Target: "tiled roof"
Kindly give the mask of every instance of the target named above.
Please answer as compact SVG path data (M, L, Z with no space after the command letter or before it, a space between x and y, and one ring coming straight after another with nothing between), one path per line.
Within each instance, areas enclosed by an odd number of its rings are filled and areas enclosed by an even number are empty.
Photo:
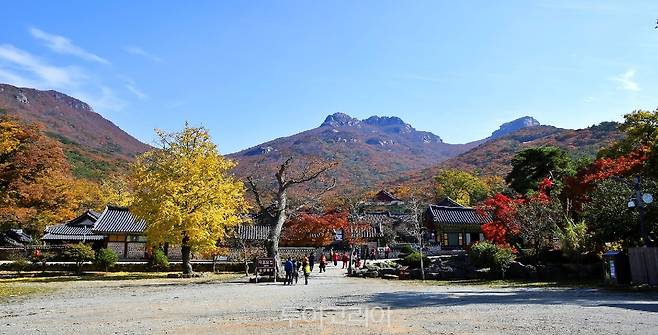
M380 190L375 196L373 200L378 201L387 202L400 201L402 200L398 198L389 192L385 190Z
M375 225L380 225L383 223L391 223L397 220L397 218L391 217L388 212L366 212L359 216L360 221Z
M97 241L102 240L106 237L102 235L88 234L90 235L72 234L73 235L56 234L46 233L42 238L42 240L52 241L53 240L75 240Z
M256 224L242 224L237 226L237 232L239 237L245 240L266 240L268 239L271 227L270 225Z
M84 226L64 224L54 225L56 226L47 227L45 231L47 234L64 235L91 235L93 234L92 230L93 226Z
M351 231L352 238L375 238L380 237L382 236L381 232L382 231L377 229L374 227L371 226L367 227L363 227L353 228Z
M0 232L0 246L16 246L21 247L32 242L32 238L29 234L24 233L22 229L9 229L3 232Z
M45 230L44 240L102 240L104 236L94 234L93 229L99 215L99 213L89 210L81 215L65 223L48 227Z
M441 224L475 224L480 225L487 222L487 218L478 213L474 208L462 207L454 207L431 205L428 210L431 214L431 218L433 222Z
M128 208L113 206L107 206L98 219L96 225L93 229L93 232L100 233L128 233L143 234L147 225L144 220L139 220L130 212Z

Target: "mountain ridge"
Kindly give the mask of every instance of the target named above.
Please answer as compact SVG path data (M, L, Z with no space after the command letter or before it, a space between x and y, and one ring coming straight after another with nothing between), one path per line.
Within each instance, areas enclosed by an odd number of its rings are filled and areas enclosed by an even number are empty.
M485 143L489 138L462 144L445 143L440 136L426 131L419 131L398 116L373 116L360 120L341 112L328 115L318 127L262 143L226 156L238 162L235 172L239 177L255 176L264 179L273 177L265 175L264 170L272 174L278 163L288 156L314 157L323 160L341 162L333 173L338 180L344 180L342 187L367 189L383 181L391 180L408 172L433 166ZM514 127L498 129L500 136L504 132L512 131ZM524 120L518 119L511 122L517 126L525 124Z
M0 84L0 109L8 114L30 123L37 123L42 125L45 133L63 144L67 157L72 164L75 175L96 179L100 179L110 173L120 172L134 156L147 150L151 147L141 142L96 112L85 102L57 91L51 90L39 90L31 88L19 87L7 84Z

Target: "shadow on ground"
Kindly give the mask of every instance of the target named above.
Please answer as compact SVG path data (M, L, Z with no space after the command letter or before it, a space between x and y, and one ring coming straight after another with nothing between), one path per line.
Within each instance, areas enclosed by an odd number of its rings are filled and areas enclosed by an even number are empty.
M610 307L647 312L658 313L658 295L654 293L629 293L623 294L593 289L509 290L473 290L458 290L446 292L424 292L402 291L377 293L368 297L365 302L372 305L382 307L389 307L393 309L402 309L422 307L463 306L482 304L521 305L533 304L542 305L561 305L566 304L584 307Z

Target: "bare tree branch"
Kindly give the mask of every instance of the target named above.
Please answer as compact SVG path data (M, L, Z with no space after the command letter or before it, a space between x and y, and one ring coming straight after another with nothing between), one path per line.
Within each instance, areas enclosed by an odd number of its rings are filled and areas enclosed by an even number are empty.
M254 194L255 200L261 211L265 211L267 209L266 208L263 204L260 194L256 185L252 177L250 176L248 177L247 178L247 186L248 190L252 192Z

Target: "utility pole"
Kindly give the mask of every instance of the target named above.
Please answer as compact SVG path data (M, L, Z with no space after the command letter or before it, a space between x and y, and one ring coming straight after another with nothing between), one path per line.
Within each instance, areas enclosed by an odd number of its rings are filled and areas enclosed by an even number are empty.
M643 240L643 244L647 247L654 247L654 242L651 238L647 233L644 221L644 208L646 204L651 202L652 199L648 201L645 201L645 195L642 194L641 189L641 178L638 174L635 179L635 198L633 202L638 207L639 215L640 230Z

